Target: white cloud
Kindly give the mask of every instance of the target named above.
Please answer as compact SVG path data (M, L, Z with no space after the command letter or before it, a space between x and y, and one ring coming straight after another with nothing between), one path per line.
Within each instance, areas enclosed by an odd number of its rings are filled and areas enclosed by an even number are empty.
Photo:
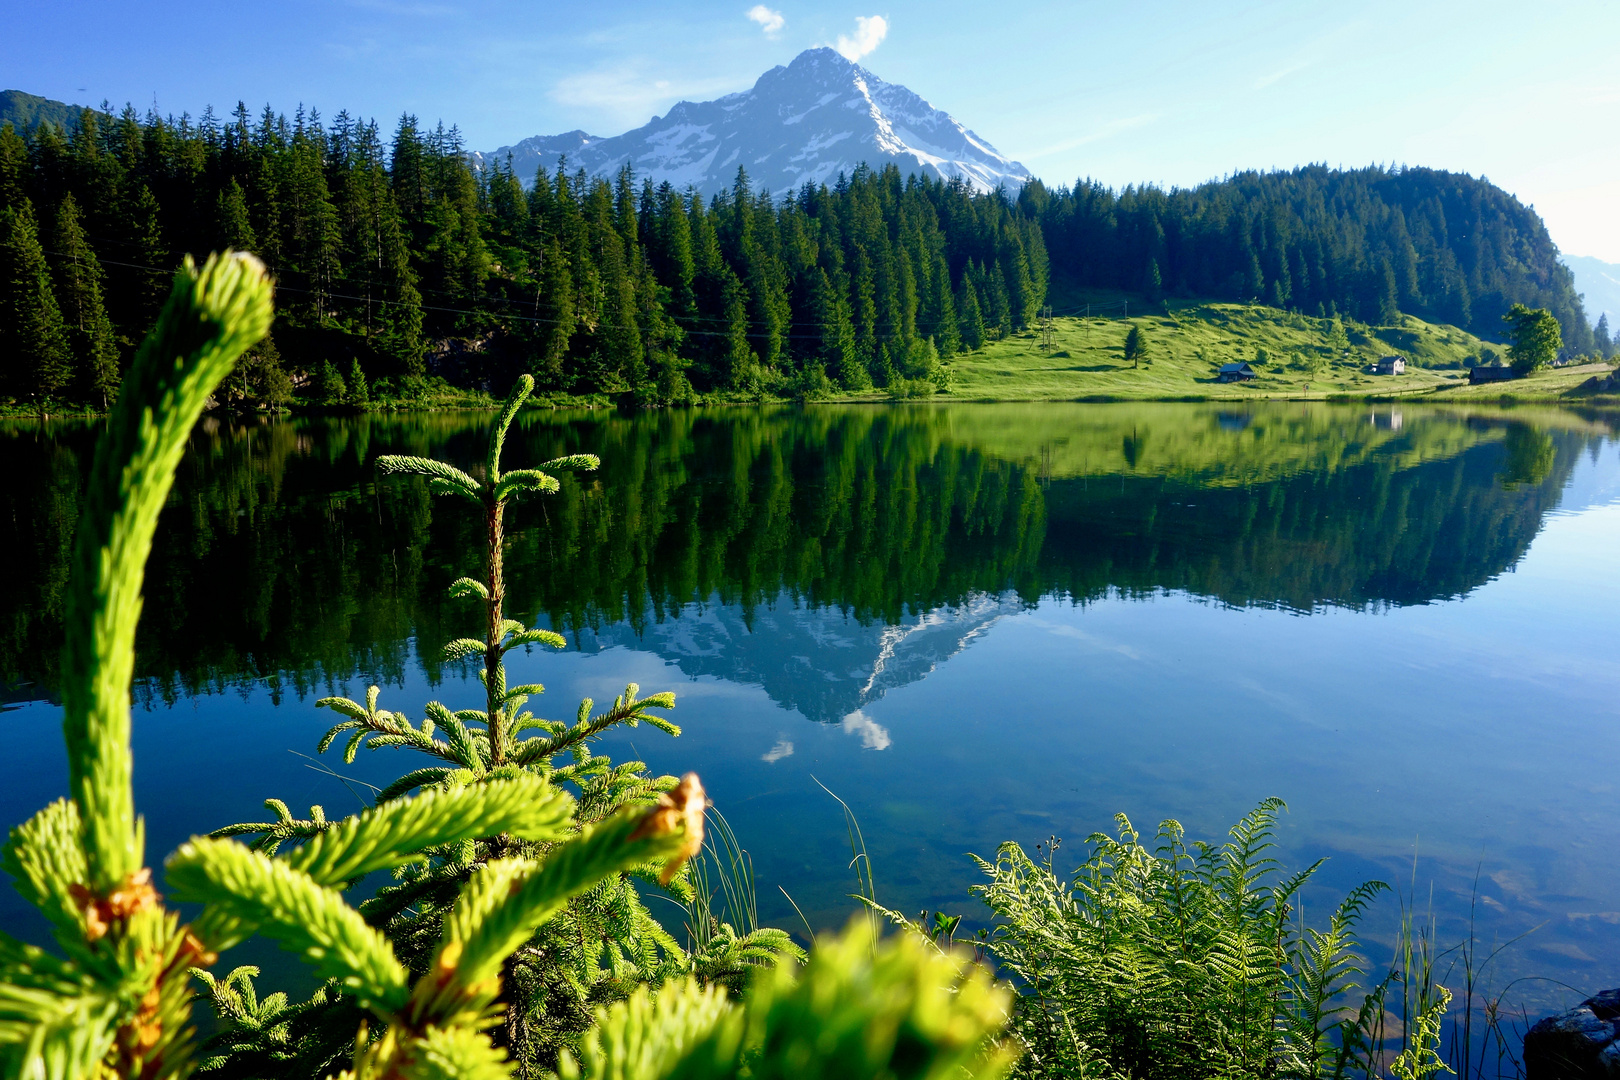
M773 763L794 754L794 743L785 739L779 739L776 743L761 759L768 763Z
M757 4L745 14L748 19L759 24L766 35L775 38L785 24L785 17L782 12L770 8L762 4Z
M839 35L835 46L837 51L851 61L857 61L875 50L884 39L888 29L887 20L882 16L856 16L856 31L853 36Z
M848 734L859 734L864 749L881 750L888 748L892 741L888 730L868 717L860 709L843 717L841 727Z
M578 126L601 123L631 125L645 122L652 112L679 99L703 100L735 88L731 81L719 77L675 82L647 70L648 65L631 60L564 75L554 84L548 95L554 101L573 108L595 111L597 118L583 122Z

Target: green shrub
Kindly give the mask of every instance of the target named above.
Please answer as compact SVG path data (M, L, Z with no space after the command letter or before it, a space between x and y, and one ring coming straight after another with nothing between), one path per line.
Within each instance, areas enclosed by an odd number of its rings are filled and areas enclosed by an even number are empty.
M1156 849L1149 850L1126 818L1118 817L1118 836L1090 836L1087 857L1066 881L1056 873L1050 847L1038 862L1015 843L1002 844L994 863L976 859L989 880L973 889L1000 921L986 947L1020 983L1013 1024L1028 1051L1018 1068L1022 1075L1194 1079L1208 1077L1343 1077L1375 1075L1386 978L1370 987L1358 983L1366 971L1353 930L1368 905L1387 885L1369 881L1347 895L1320 930L1299 925L1296 915L1300 891L1321 863L1286 877L1268 853L1280 800L1270 799L1233 827L1225 844L1189 843L1174 820L1161 824ZM1397 1063L1433 1070L1438 1032L1414 1023L1407 1051ZM1437 1022L1450 996L1437 986L1417 1012ZM1356 990L1363 991L1359 1011L1348 1003Z

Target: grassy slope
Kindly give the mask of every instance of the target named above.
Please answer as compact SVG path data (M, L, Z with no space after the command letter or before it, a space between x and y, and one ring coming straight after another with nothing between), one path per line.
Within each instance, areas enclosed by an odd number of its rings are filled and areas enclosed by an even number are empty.
M1406 395L1532 399L1562 396L1605 367L1557 369L1522 381L1469 388L1463 359L1484 354L1500 356L1504 350L1459 329L1405 316L1398 327L1346 327L1349 351L1335 350L1330 342L1331 322L1261 306L1174 301L1150 313L1123 319L1117 307L1108 316L1056 318L1053 348L1042 349L1038 332L1027 331L950 361L955 400L1116 400L1314 398ZM1250 383L1221 384L1213 375L1220 364L1238 360L1253 362L1260 348L1270 357ZM1135 369L1123 359L1124 338L1134 324L1148 336L1152 364ZM1363 370L1378 357L1395 352L1408 358L1410 367L1404 376L1375 376ZM1320 375L1311 370L1313 357L1328 361Z

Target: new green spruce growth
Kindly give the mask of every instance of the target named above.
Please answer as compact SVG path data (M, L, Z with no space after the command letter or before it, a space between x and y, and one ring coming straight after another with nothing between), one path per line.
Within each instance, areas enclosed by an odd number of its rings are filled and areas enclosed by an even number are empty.
M528 628L503 618L504 582L504 515L507 502L515 497L559 491L559 482L545 470L571 469L594 470L601 464L595 455L577 455L550 460L536 469L521 469L502 474L500 459L507 431L534 386L534 379L525 373L511 392L492 431L485 463L486 483L482 484L454 466L429 459L392 455L379 458L378 466L384 474L426 476L435 494L457 494L481 506L486 524L486 582L463 578L452 585L452 596L479 596L484 602L487 616L485 640L459 639L446 646L446 659L457 660L482 652L487 700L485 733L489 743L488 765L495 769L507 764L515 712L525 694L506 692L503 659L506 652L520 645L544 644L559 648L566 644L555 632ZM673 695L667 694L640 704L673 707Z
M550 460L537 469L501 470L506 436L534 382L523 375L495 421L479 479L446 462L392 455L378 460L383 474L425 477L434 493L453 495L477 505L484 524L484 580L461 578L450 585L451 596L475 600L483 606L484 637L453 640L444 648L447 661L482 658L483 709L455 709L430 701L419 724L379 705L379 689L371 687L363 703L335 696L317 702L343 717L319 742L320 753L345 735L344 758L351 762L361 747L410 749L429 756L431 763L408 772L378 792L378 807L390 806L410 792L531 778L573 786L580 796L564 834L604 827L622 813L644 810L681 793L674 777L652 778L639 761L618 764L589 751L590 743L609 727L647 722L674 736L680 729L651 710L672 708L675 696L667 692L643 698L633 683L601 714L587 698L572 724L534 717L524 706L544 689L537 684L509 686L503 659L514 649L534 645L564 647L564 639L552 631L527 627L505 616L504 515L510 499L559 490L553 470L597 468L595 456L579 455ZM784 932L748 925L739 932L724 925L689 956L648 912L631 878L666 886L682 901L691 898L690 880L636 866L620 868L562 906L501 957L503 1021L496 1040L526 1069L546 1067L589 1026L594 1005L623 997L635 987L687 974L740 987L747 973L784 956L801 955ZM463 917L464 889L511 860L550 868L565 837L527 837L496 830L433 844L423 860L395 868L395 881L359 907L365 925L378 929L412 973L433 970L442 928ZM317 806L301 821L279 800L269 801L275 820L231 826L214 833L215 838L255 835L254 849L272 853L288 842L318 843L332 825ZM221 1075L235 1075L275 1049L267 1039L226 1014L226 1023L242 1027L242 1051L220 1065ZM328 1059L342 1047L314 1050L307 1039L298 1054ZM331 1010L352 1004L352 990L329 1001Z
M310 1055L298 1035L340 998L369 1015L346 1053L352 1080L505 1080L516 1065L492 1039L512 957L575 902L640 869L668 883L702 844L706 796L694 774L652 797L648 784L623 783L611 791L580 782L591 815L554 784L550 761L488 767L499 741L462 731L462 758L486 764L411 783L366 812L337 822L293 820L283 806L256 850L225 837L194 837L167 862L167 881L176 898L203 908L192 927L182 926L153 888L131 795L129 688L142 579L153 531L192 423L239 353L265 332L271 318L269 282L256 259L228 254L181 270L156 329L140 350L96 454L71 583L64 664L65 723L72 792L11 832L3 867L52 925L60 955L0 935L0 1074L31 1080L182 1080L194 1050L186 984L191 964L211 965L214 953L259 933L298 954L329 982L310 1004L289 1009L280 994L258 1000L247 968L202 981L226 1020L207 1066L227 1070L248 1050L257 1054L233 1071L257 1077L330 1074L331 1059ZM625 1075L734 1075L746 1068L754 1076L934 1077L974 1060L981 1076L999 1072L999 1059L981 1054L982 1039L998 1028L998 997L979 980L952 986L902 944L877 952L856 936L813 966L804 985L778 966L755 1008L720 1012L714 991L701 1009L679 1011L695 988L660 996L657 1046L642 1035L640 1059L611 1044L597 1060ZM341 889L374 871L452 860L462 858L438 882L455 894L394 940L342 899ZM575 750L575 782L615 775L579 752L592 730L588 702L576 726L546 725L546 743ZM383 744L409 725L377 710L374 691L362 713ZM479 837L505 837L512 852L471 862ZM622 716L637 709L633 687L615 707ZM304 843L279 857L269 853L298 838ZM425 784L431 788L410 800L397 795ZM415 734L436 742L426 721Z
M162 905L145 864L143 830L132 805L129 689L145 565L158 518L193 424L238 355L266 333L271 319L271 287L261 264L249 255L214 255L199 272L189 260L179 272L157 325L135 358L106 431L99 441L79 526L68 596L62 686L71 799L58 801L12 832L2 862L20 892L50 920L61 957L0 937L0 1072L30 1078L183 1076L189 1048L188 968L207 961L213 948Z
M835 1080L878 1076L892 1080L992 1080L1005 1074L1014 1057L1010 1047L996 1041L1009 1008L1009 994L962 954L945 954L911 933L878 942L868 921L856 919L842 937L822 940L799 977L781 965L757 981L742 1006L731 1005L720 988L702 989L693 981L669 985L653 1000L645 989L611 1008L599 1010L597 1027L584 1039L579 1061L565 1054L559 1072L563 1080L675 1080L743 1076L756 1080Z

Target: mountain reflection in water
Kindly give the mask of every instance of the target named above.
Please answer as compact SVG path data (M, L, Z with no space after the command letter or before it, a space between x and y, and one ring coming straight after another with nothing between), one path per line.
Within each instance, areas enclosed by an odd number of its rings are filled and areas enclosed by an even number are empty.
M508 513L508 611L567 635L568 653L513 655L514 677L548 684L536 711L567 717L580 697L608 698L629 681L677 692L681 739L628 731L603 739L604 752L673 773L697 768L756 859L762 919L797 927L779 883L820 927L850 916L842 811L814 784L825 781L857 810L887 902L978 915L965 850L989 855L1001 839L1081 838L1124 809L1143 827L1171 814L1207 838L1270 794L1290 801L1279 854L1290 863L1331 854L1311 909L1368 877L1412 881L1413 862L1447 942L1476 927L1499 942L1540 927L1494 966L1499 978L1549 978L1590 991L1620 983L1620 874L1607 847L1619 804L1611 767L1620 749L1620 658L1612 644L1620 600L1620 472L1613 417L1556 410L1260 403L1248 408L1197 404L832 406L523 414L505 453L514 465L590 451L603 467ZM328 715L311 707L314 693L385 684L384 704L416 716L429 697L457 705L481 698L469 668L441 664L438 644L479 630L476 610L444 598L455 577L480 574L481 523L411 479L379 480L373 462L382 453L431 454L477 472L489 416L470 413L205 423L197 431L156 536L138 642L137 791L155 854L195 832L253 816L266 796L346 808L408 766L387 754L322 759L352 787L305 765ZM0 659L11 752L0 765L0 820L19 822L65 787L54 698L66 565L95 426L14 423L0 430L10 512L0 516ZM28 937L30 913L0 889L0 918ZM1536 1006L1556 1004L1555 983L1527 981ZM1397 905L1373 914L1368 933L1388 936Z
M1541 426L1504 413L1292 405L1241 410L1187 405L838 407L673 411L644 415L537 412L522 417L513 460L593 451L603 470L509 516L508 604L591 645L641 643L697 672L764 684L778 700L819 719L837 719L895 681L919 677L997 614L1054 594L1079 600L1181 591L1234 607L1318 608L1416 604L1463 595L1512 566L1525 552L1583 448L1605 429L1571 415ZM412 640L437 641L476 630L474 613L443 598L449 580L479 571L477 521L433 503L420 481L378 481L371 464L380 453L432 454L476 470L486 417L478 413L202 425L162 522L150 569L137 661L147 693L163 698L266 680L277 693L364 671L395 682L413 660ZM1 447L12 484L11 513L0 520L0 546L11 572L0 581L0 672L14 696L54 692L66 567L79 493L94 445L93 425L13 425ZM415 658L437 680L433 651Z

